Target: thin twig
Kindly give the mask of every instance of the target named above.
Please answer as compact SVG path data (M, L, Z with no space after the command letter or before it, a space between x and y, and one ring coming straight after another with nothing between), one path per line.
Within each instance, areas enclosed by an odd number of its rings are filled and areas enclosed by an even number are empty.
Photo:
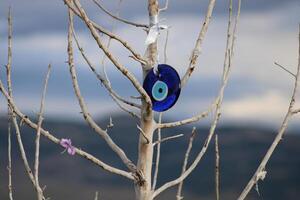
M101 65L103 66L101 66L103 70L104 77L108 83L110 85L111 85L110 81L106 72L106 68L105 61L106 55L104 54L102 58ZM117 14L116 14L118 17L120 12L122 0L119 0L119 1L117 9ZM109 49L111 44L112 39L110 36L108 39L107 45L107 49ZM113 32L114 29L116 25L116 21L113 21L111 32ZM92 0L95 1L97 0Z
M13 194L12 177L12 166L11 149L11 118L9 115L8 127L8 168L7 166L8 174L8 184L9 196L9 200L13 200ZM12 114L8 114L10 115Z
M17 139L18 144L21 155L26 172L30 180L34 187L35 188L36 188L35 179L31 169L29 165L28 160L26 154L26 152L24 148L23 143L21 136L20 130L17 121L16 116L13 114L12 118L13 124L15 128Z
M120 158L132 173L136 174L137 173L136 166L131 162L133 161L129 160L125 153L111 138L107 133L107 132L97 125L97 124L93 119L89 113L87 107L83 98L80 91L77 79L77 75L75 67L73 55L72 36L73 18L73 14L71 10L70 9L68 10L69 16L69 21L68 42L68 59L70 72L72 79L73 88L77 98L84 118L90 127L97 133L101 136L110 147Z
M276 65L291 75L295 78L296 78L296 75L289 70L285 67L276 62L273 63Z
M247 195L255 184L260 180L263 180L266 174L265 168L270 158L274 152L276 148L282 139L285 133L288 126L288 124L292 117L294 115L293 110L298 92L299 80L300 80L299 75L300 77L300 23L299 25L299 30L298 37L299 41L298 46L299 44L298 51L298 65L297 70L293 91L287 113L284 119L272 144L269 148L257 169L245 188L238 198L238 200L242 200L246 198Z
M230 43L232 39L231 40L232 36L231 30L232 26L231 24L232 22L232 9L233 5L231 4L233 4L232 0L230 0L229 3L229 11L228 20L227 31L227 35L225 51L223 67L223 78L224 76L224 75L227 69L226 69L228 65L228 61L230 56L229 51L230 53Z
M163 138L160 140L155 141L153 144L153 146L154 146L160 143L166 142L166 141L178 138L184 136L184 134L179 134L175 135Z
M195 69L199 55L200 55L203 41L206 35L211 18L212 14L215 4L215 0L210 0L207 11L205 19L200 31L194 48L191 56L189 66L184 76L182 77L181 82L181 87L183 88L186 84L189 78Z
M219 146L218 140L218 136L216 133L215 138L215 188L216 196L216 200L219 200L220 198L220 172L219 174L220 167L219 169L220 163Z
M109 125L108 123L107 128L113 128L114 125L113 122L111 115L109 119Z
M9 7L8 18L8 59L6 67L7 79L7 86L9 95L12 96L11 76L12 53L12 24L11 7ZM12 166L11 147L11 126L12 114L12 110L9 104L8 105L8 168L7 166L8 172L8 183L9 199L12 200L13 200L13 195L12 176Z
M154 145L157 144L156 150L156 154L155 169L153 178L152 191L154 191L156 187L158 175L159 167L160 158L161 136L161 130L160 127L157 131L157 139L158 141L153 143L153 147L154 149ZM161 123L162 119L162 113L159 113L159 117L158 122Z
M214 107L215 107L216 103L212 103L208 109L208 110L202 112L198 114L197 115L190 118L178 121L166 123L157 123L157 128L159 128L163 129L164 128L168 128L180 126L196 122L207 117Z
M50 77L51 64L49 64L44 83L44 87L43 89L41 101L40 108L38 116L37 130L35 144L35 155L34 170L34 174L36 185L37 198L38 200L42 200L43 198L42 190L39 183L39 162L40 144L40 132L43 119L44 105L47 89L49 77Z
M165 6L164 7L159 9L159 12L162 12L167 10L168 9L169 1L170 0L166 0L165 2Z
M117 15L112 14L112 13L105 8L96 0L92 0L98 7L99 8L108 15L117 20L126 24L127 24L137 27L148 28L149 26L145 24L141 24L129 21L125 19L121 18Z
M98 191L95 192L95 196L94 200L98 200L98 194L99 196Z
M193 144L194 139L196 135L196 129L197 128L193 127L192 133L190 137L189 142L185 155L183 164L181 174L183 174L186 170L187 165L189 157ZM178 185L177 196L176 194L176 199L179 200L183 199L182 193L183 181L183 179Z

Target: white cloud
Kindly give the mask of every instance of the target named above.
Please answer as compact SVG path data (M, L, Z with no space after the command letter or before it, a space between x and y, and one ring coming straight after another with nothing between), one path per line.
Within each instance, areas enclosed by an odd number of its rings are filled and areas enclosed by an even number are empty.
M289 105L289 101L288 97L276 91L270 91L265 94L254 96L246 96L239 99L226 101L224 102L222 110L223 110L223 117L238 121L248 121L246 120L257 122L278 122L284 116L287 111L288 105Z

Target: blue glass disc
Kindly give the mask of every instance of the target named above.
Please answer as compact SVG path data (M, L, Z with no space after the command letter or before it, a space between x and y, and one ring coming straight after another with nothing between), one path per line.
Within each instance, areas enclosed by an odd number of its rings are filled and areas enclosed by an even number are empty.
M152 108L154 111L161 112L165 111L171 108L176 102L180 94L181 89L180 82L180 78L176 70L172 67L166 64L159 64L157 70L158 68L158 71L155 75L154 70L150 70L146 76L144 80L143 87L147 93L150 97L152 102Z

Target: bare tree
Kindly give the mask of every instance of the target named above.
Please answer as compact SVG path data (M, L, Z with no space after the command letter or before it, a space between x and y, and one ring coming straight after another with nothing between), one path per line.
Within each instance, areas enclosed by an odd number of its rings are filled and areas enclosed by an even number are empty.
M0 89L9 106L9 115L15 127L19 147L27 174L37 192L38 199L45 199L44 195L39 183L39 141L41 135L54 143L67 149L70 155L75 154L90 161L104 170L126 178L133 182L137 200L152 200L171 187L178 185L177 199L182 199L182 186L184 181L201 161L213 137L221 115L221 108L226 87L232 67L232 61L241 6L241 0L237 0L237 10L234 16L233 11L233 1L229 0L229 9L228 28L226 33L227 39L226 44L222 78L222 83L214 100L207 109L194 116L179 121L163 123L161 113L158 120L155 119L151 99L138 80L117 58L109 48L110 41L114 41L119 43L131 53L130 57L141 65L141 70L144 78L150 70L154 69L158 63L158 42L157 38L160 31L167 28L159 24L159 13L168 9L169 1L167 0L164 6L160 6L158 0L148 0L148 6L149 24L142 24L130 21L110 12L98 0L93 0L94 4L115 20L137 28L144 28L148 34L147 50L142 57L128 42L90 19L88 14L81 4L79 0L64 0L68 14L68 44L67 48L69 69L75 94L81 109L83 118L92 130L102 138L119 158L127 170L117 168L72 145L70 140L55 137L52 133L42 127L44 103L50 70L50 65L46 76L43 90L38 122L34 122L20 111L15 103L12 95L10 74L11 64L11 31L9 31L10 42L8 46L9 56L7 67L7 76L8 84L6 89L0 79ZM81 92L77 77L76 66L74 62L74 40L78 50L88 66L97 78L102 83L114 102L123 110L140 121L136 128L139 133L138 152L138 160L135 164L126 154L126 149L122 149L110 136L107 129L100 127L89 113L89 109ZM183 163L181 174L176 178L157 187L157 183L161 144L168 140L181 137L182 134L163 138L160 132L164 129L197 122L207 117L210 113L212 117L211 125L204 144L193 161L188 166L188 160L196 130L193 129ZM99 51L103 52L105 56L129 81L141 96L133 98L139 99L141 103L122 97L113 89L106 73L100 75L81 46L73 25L74 15L83 22L98 46ZM252 178L238 199L244 199L250 190L259 180L264 178L266 164L283 135L292 116L299 112L300 108L294 108L295 101L299 79L299 63L297 73L293 75L295 79L295 85L288 112L275 140ZM209 0L206 15L203 21L184 75L181 79L181 90L185 87L187 82L197 67L197 62L202 50L202 45L208 30L216 0ZM18 124L17 116L21 122L36 130L36 146L34 170L33 174L27 159ZM216 195L219 200L219 156L218 139L216 135L215 145L216 155ZM12 200L11 171L11 161L9 161L9 195ZM107 46L100 34L108 35L109 41ZM157 153L154 170L153 165L154 147ZM9 17L9 30L11 30L11 17ZM154 142L156 130L159 138ZM166 50L167 40L165 46L165 61L167 56ZM99 199L97 191L94 199ZM113 126L111 118L109 126Z

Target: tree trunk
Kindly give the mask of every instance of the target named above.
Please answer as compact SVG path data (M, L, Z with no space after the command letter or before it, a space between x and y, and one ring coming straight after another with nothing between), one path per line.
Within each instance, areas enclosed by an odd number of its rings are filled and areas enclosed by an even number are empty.
M137 168L143 173L145 181L141 183L137 183L135 187L136 197L137 200L152 200L151 181L152 168L153 152L153 146L152 142L153 134L153 117L151 112L151 116L147 116L150 118L142 118L141 123L141 127L144 132L144 135L148 138L149 143L147 143L147 141L143 135L143 134L140 134L139 143L139 152Z
M141 119L140 126L144 133L140 134L138 151L138 159L137 168L144 176L145 181L141 183L136 183L135 188L136 200L152 200L152 192L151 188L152 180L152 173L153 151L153 138L154 126L153 111L146 111L146 104L143 99L142 102ZM143 74L144 78L149 70L152 70L152 67L156 64L157 52L157 42L149 45L146 50L145 57L147 58L148 64L147 66L143 66ZM149 23L150 27L152 26L155 21L154 19L158 16L158 0L148 0Z

